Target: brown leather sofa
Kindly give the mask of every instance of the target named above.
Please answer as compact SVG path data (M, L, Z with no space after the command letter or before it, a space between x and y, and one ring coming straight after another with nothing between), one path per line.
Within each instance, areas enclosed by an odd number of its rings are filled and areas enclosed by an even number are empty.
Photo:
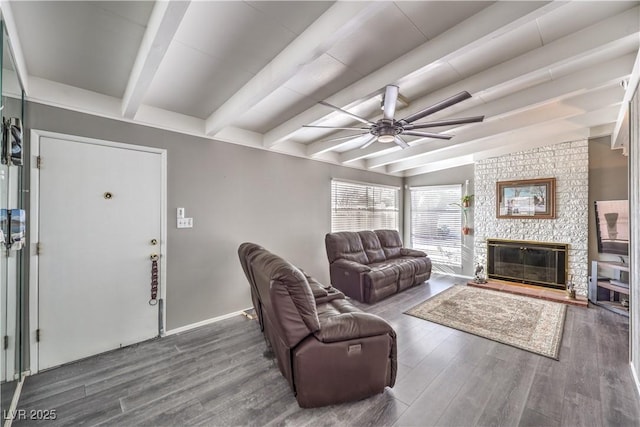
M363 312L351 304L341 292L330 286L325 286L280 257L253 243L243 243L238 250L240 261L251 286L252 298L265 338L275 355L279 369L290 385L301 407L315 407L357 400L383 392L386 386L392 387L395 382L397 366L396 334L392 327L380 317Z
M412 249L404 248L399 233L395 230L377 230L373 231L345 232L330 233L326 235L325 242L330 268L331 283L347 295L364 303L373 303L415 285L422 283L430 278L432 267L431 261L424 252Z

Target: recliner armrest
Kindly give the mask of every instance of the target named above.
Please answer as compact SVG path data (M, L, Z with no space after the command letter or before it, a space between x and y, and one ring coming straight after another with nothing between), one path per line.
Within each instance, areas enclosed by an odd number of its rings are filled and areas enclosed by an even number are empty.
M342 341L373 336L388 334L392 337L396 336L394 329L383 319L375 315L364 313L357 312L353 313L344 313L326 318L321 323L320 330L314 332L315 337L319 340L326 343Z
M371 271L371 269L369 266L352 261L347 260L343 259L340 259L335 261L331 264L333 267L337 267L357 272L359 273Z
M418 250L406 248L401 248L400 252L401 256L425 257L428 255L425 252Z

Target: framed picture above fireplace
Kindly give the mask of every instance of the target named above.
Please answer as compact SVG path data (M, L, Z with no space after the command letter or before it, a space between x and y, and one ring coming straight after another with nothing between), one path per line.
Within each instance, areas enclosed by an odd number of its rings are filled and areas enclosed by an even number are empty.
M552 219L556 217L555 202L556 178L542 178L536 179L497 182L496 206L497 218L523 218Z

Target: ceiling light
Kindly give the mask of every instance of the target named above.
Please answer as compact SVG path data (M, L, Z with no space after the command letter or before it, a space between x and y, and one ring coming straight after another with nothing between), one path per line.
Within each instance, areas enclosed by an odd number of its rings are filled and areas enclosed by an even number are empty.
M395 139L394 135L379 135L377 139L378 142L383 143L391 143L395 141Z

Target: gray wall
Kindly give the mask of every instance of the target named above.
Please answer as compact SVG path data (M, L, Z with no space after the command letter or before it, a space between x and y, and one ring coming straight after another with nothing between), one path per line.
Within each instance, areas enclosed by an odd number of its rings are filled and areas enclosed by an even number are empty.
M438 185L464 184L465 180L469 180L468 193L474 194L474 165L467 165L459 167L405 178L405 202L404 209L405 215L404 222L405 226L404 241L410 243L410 219L411 211L409 189L411 187ZM466 276L473 276L475 268L473 257L473 231L471 233L462 237L462 268L434 265L434 270L440 271L450 274L454 274ZM469 225L473 230L473 203L470 211L468 215Z
M330 231L330 179L337 178L397 186L402 186L402 178L388 176L185 135L79 113L28 102L26 113L26 129L44 130L132 144L165 148L168 152L167 310L167 329L172 329L243 309L251 306L249 286L242 272L236 252L240 243L250 241L260 244L296 264L325 283L329 283L328 264L324 247L324 234ZM186 217L194 217L194 228L178 230L175 225L175 210L178 206L186 208Z
M597 248L594 201L599 200L623 200L628 199L628 157L623 155L621 150L612 150L610 136L589 139L589 253L589 263L593 260L619 260L618 256L607 254L599 254Z

